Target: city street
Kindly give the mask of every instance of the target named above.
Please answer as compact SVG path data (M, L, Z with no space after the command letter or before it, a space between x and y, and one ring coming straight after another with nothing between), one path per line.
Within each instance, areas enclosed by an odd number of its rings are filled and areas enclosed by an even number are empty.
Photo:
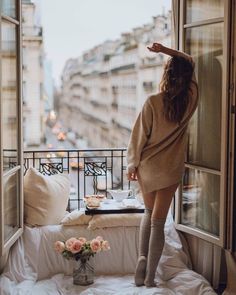
M57 138L57 134L53 134L52 132L52 128L46 126L45 134L46 138L46 145L49 150L49 145L52 145L51 149L73 149L75 148L73 144L69 141L68 142L67 138L63 141L59 141Z
M71 201L71 209L77 208L78 204L78 188L80 193L79 195L82 200L85 195L90 194L94 194L94 176L84 176L84 170L80 170L78 167L73 169L70 165L69 169L69 175L71 182L70 200L77 200L75 201ZM52 130L53 129L47 126L45 134L46 136L46 145L41 148L46 149L49 151L56 149L64 150L73 149L77 149L66 137L64 141L59 141L57 138L57 134L53 134ZM59 155L55 154L56 158L63 158L63 168L67 167L68 162L67 161L67 154ZM77 157L69 158L69 165L73 162L77 162ZM84 166L84 158L81 158L81 162ZM71 154L70 154L70 157L76 156Z

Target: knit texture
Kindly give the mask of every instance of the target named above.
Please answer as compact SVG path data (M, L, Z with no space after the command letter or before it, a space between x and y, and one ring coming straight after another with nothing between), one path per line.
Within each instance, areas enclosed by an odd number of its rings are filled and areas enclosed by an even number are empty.
M144 283L144 281L146 273L146 267L148 251L149 246L149 242L151 227L151 218L152 210L146 208L141 221L139 233L139 257L137 263L135 272L135 276L134 278L136 286L142 286Z
M164 116L163 93L160 93L149 97L144 104L142 109L137 118L132 130L127 151L127 170L132 171L138 169L139 180L141 183L143 193L151 192L171 185L180 182L184 169L185 154L187 145L187 131L188 123L194 112L197 106L198 101L197 88L195 81L195 75L193 75L193 80L189 91L190 101L185 114L180 124L168 121Z
M164 245L165 240L164 231L165 219L152 219L151 222L151 231L150 235L149 246L147 262L146 271L146 275L144 283L147 287L152 287L156 285L154 281L156 271L159 261L161 257Z

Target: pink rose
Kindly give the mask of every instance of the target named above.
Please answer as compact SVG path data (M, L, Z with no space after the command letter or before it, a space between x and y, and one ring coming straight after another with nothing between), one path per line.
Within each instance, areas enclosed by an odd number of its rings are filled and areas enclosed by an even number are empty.
M106 250L104 251L109 250L110 250L110 245L108 241L104 240L102 243L102 250Z
M70 250L74 242L78 240L77 239L73 237L69 239L65 242L66 249L69 250Z
M90 246L93 252L99 252L101 249L101 242L99 240L95 239L93 239L90 244Z
M101 242L102 240L103 242L103 238L101 236L97 236L96 239L97 240Z
M70 251L74 254L80 252L80 249L81 251L83 245L81 241L78 240L74 241L74 242L70 248Z
M60 241L56 241L54 245L54 248L56 252L61 253L65 250L65 244L64 243Z
M86 242L87 241L86 238L82 237L78 238L78 240L84 245Z

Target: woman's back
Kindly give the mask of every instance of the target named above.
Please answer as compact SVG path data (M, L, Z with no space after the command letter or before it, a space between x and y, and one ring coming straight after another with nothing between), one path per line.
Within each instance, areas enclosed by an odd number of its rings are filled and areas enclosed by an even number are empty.
M164 110L163 93L150 96L145 103L142 112L143 121L142 128L149 130L149 134L146 132L140 132L140 128L135 128L133 129L131 138L135 138L136 143L143 140L137 138L141 136L146 136L145 143L142 149L140 157L140 162L138 166L138 172L142 182L143 190L147 192L157 190L180 181L183 173L187 140L187 129L188 123L194 112L197 106L198 101L197 88L194 79L189 90L189 102L185 113L180 123L170 121L165 117ZM129 145L127 158L129 159L129 154L134 154L134 151L131 150L134 145Z

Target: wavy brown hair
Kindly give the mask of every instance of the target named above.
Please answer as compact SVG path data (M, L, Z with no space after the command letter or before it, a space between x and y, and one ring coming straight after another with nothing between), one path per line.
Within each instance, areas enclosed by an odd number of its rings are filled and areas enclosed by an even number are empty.
M163 76L160 85L160 90L164 95L163 101L164 103L164 115L166 119L173 122L180 123L185 113L189 103L190 97L189 88L190 90L190 85L194 68L192 63L185 58L177 56L173 56L175 57L170 58L165 66Z

